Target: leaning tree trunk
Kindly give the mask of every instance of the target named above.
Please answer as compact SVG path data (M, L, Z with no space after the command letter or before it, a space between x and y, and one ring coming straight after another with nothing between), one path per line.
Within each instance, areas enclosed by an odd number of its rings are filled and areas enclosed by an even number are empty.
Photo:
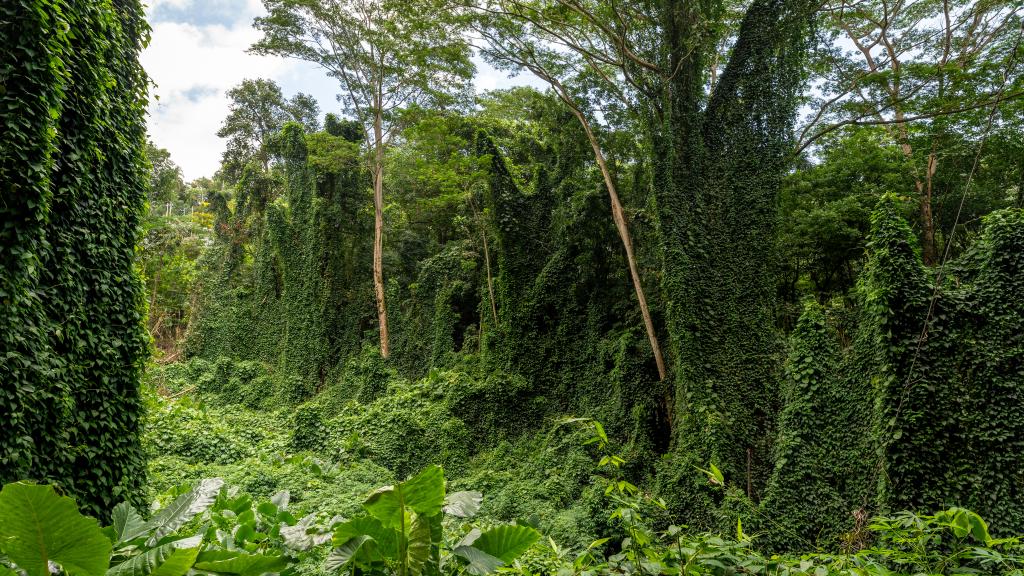
M666 370L662 354L641 281L635 256L633 244L623 208L619 198L615 184L599 144L584 114L578 109L573 106L573 112L583 127L594 153L595 159L601 172L609 194L612 210L613 219L625 250L632 280L645 326L646 331L659 374L659 379L664 380L666 376Z
M666 372L663 357L650 313L636 262L635 253L624 210L620 201L615 184L598 141L585 115L564 86L556 77L540 66L534 63L525 65L535 74L548 82L578 120L584 130L609 193L613 219L626 253L628 266L649 341L659 374L659 380L665 380Z

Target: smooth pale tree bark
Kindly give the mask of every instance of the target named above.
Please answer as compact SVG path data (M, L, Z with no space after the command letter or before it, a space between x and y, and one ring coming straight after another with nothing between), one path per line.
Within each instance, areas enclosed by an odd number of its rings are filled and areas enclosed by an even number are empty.
M850 56L841 55L822 69L834 71L825 75L833 84L812 119L801 131L798 153L820 137L846 125L882 125L911 167L915 192L920 205L918 216L922 235L922 255L926 265L938 264L940 247L937 242L934 216L933 183L941 153L941 133L935 131L935 123L943 118L996 104L1004 98L1022 96L992 91L998 78L992 75L990 64L1004 57L1005 43L1018 29L1020 5L1012 2L975 2L971 3L912 1L906 2L830 0L825 4L826 26L843 33L854 48ZM932 127L922 123L931 133L931 149L926 156L911 129L914 121L932 121ZM830 116L836 121L822 128L817 125Z
M488 244L486 236L486 232L485 230L481 232L483 243L487 280L492 317L495 326L497 325L498 321L492 271Z
M530 49L522 49L517 53L513 46L498 47L495 39L488 37L491 45L498 57L527 69L548 83L581 124L593 151L595 160L609 194L613 220L625 251L632 284L636 293L645 328L659 374L659 379L664 380L666 376L665 364L643 288L637 264L632 240L624 210L618 195L614 179L608 166L599 142L586 116L567 88L552 72L530 55Z
M549 66L553 52L530 36L541 31L570 51L578 51L584 55L585 66L602 79L616 92L622 93L601 66L620 60L627 60L642 68L654 68L654 65L639 57L629 46L627 41L608 27L600 27L601 34L610 34L618 56L600 55L577 45L575 37L559 35L550 27L537 21L533 11L514 0L490 14L501 13L505 21L483 26L477 31L488 44L487 53L497 61L526 69L547 82L580 123L586 135L609 195L613 220L625 251L631 280L635 291L648 338L659 374L659 379L664 380L667 374L663 356L643 288L627 219L615 185L615 180L607 163L599 142L583 109L559 78L558 65ZM598 21L592 14L587 13L581 5L570 0L564 5L591 23ZM536 26L532 33L507 26L512 22ZM625 75L632 83L637 79L627 71Z
M256 18L254 26L264 34L251 48L257 54L291 57L318 65L341 84L339 99L347 112L362 123L367 149L367 166L372 178L374 202L374 235L372 272L379 327L381 357L391 355L383 266L383 187L385 147L398 128L394 122L394 114L402 108L415 105L427 107L444 106L463 95L474 70L468 46L462 37L462 24L450 14L440 11L430 0L262 0L268 15Z
M498 323L498 316L497 312L493 278L486 227L482 225L482 218L474 202L471 199L470 204L474 212L474 216L477 222L480 226L480 231L484 253L485 265L490 305L492 313L492 317L495 327Z
M390 352L389 345L389 335L383 269L383 172L384 157L382 120L379 108L374 119L374 167L373 171L374 209L375 220L374 226L373 263L373 277L379 326L380 353L383 358L387 358Z
M646 330L661 381L667 376L663 358L642 285L634 252L633 244L623 208L618 196L615 184L599 144L584 114L578 108L573 108L573 112L583 127L594 153L595 158L603 177L610 199L613 219L625 250L632 280L638 300Z

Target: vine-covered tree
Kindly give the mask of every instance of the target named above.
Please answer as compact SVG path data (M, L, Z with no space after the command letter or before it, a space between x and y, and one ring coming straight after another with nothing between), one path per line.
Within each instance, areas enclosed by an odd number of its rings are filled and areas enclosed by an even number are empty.
M135 268L135 253L149 182L145 159L145 110L148 82L137 58L149 35L139 1L87 2L28 0L0 5L0 157L0 415L0 483L29 478L57 483L91 513L106 518L115 503L138 499L145 479L145 459L139 438L142 415L140 375L150 347L143 321L145 314L144 288Z
M550 61L564 52L575 54L570 62L593 78L596 110L624 109L647 129L663 269L661 279L671 353L675 358L673 439L681 459L667 466L665 481L680 505L695 511L712 509L697 486L678 484L672 478L692 478L693 463L713 460L730 478L745 478L750 497L762 489L770 470L770 439L777 402L774 388L782 355L774 327L775 309L772 246L764 240L774 236L778 188L791 152L791 130L799 99L811 21L818 5L807 0L753 1L738 20L719 2L668 1L653 9L648 2L606 2L602 0L556 0L537 2L508 1L477 4L500 19L512 18L533 31L526 38L543 37L538 47L557 46L549 53L527 44L513 50L526 66L564 71L564 59ZM721 58L723 37L728 39L728 58Z
M630 69L624 64L628 58L636 65L650 69L655 66L642 59L627 42L632 39L630 34L611 32L599 24L597 13L579 4L552 2L522 2L518 0L497 0L479 5L476 31L486 41L483 52L491 61L504 68L527 70L547 83L558 97L569 109L584 131L609 197L613 219L627 258L630 275L660 378L666 378L666 369L660 344L648 305L625 209L620 199L616 179L595 129L596 118L585 95L587 84L598 84L592 89L614 99L613 104L627 109L636 101L634 92L642 86L623 74L625 81L618 80L619 72ZM559 13L557 25L548 25L543 20L545 11ZM640 28L646 28L646 23L641 21Z

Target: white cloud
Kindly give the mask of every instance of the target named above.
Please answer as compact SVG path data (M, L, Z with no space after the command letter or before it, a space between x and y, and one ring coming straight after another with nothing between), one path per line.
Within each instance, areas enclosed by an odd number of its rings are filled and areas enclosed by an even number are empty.
M215 134L230 105L224 92L246 78L268 77L276 78L293 64L283 59L246 54L247 50L261 35L245 21L230 28L217 24L200 26L177 22L156 22L153 26L151 43L140 59L156 86L152 90L153 99L150 106L149 132L156 144L169 150L173 159L182 167L186 180L211 175L217 170L224 144Z
M176 9L183 9L189 7L193 2L193 0L151 0L147 4L147 13L157 8L164 7L170 7Z

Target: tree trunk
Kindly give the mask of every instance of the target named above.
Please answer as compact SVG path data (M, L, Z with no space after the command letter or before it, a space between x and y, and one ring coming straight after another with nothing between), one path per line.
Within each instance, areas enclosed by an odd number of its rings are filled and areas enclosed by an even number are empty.
M664 380L666 376L666 371L662 354L641 282L632 242L624 212L612 177L599 144L586 118L580 110L574 109L574 113L582 125L594 152L595 159L603 176L610 197L613 219L625 249L632 280L638 300L646 330L658 371L660 380Z
M486 229L483 225L481 216L476 208L475 202L470 201L474 212L474 217L480 227L485 263L490 304L494 326L497 327L498 321L492 271Z
M921 198L921 221L923 236L923 247L922 254L925 265L933 266L938 262L938 254L936 245L932 204L933 177L937 167L937 158L933 151L928 157L926 172L926 182L924 188L924 193Z
M937 261L932 204L932 179L937 166L937 159L934 152L934 140L933 142L933 150L928 156L925 176L923 181L915 167L915 189L921 204L920 209L920 221L922 232L922 257L925 264L932 267ZM898 140L902 151L905 157L909 162L913 162L913 150L909 142L909 135L902 110L897 109L895 113Z
M373 275L379 324L380 351L382 358L389 358L389 336L385 298L385 292L382 257L383 223L383 137L381 112L377 110L374 119L374 172L373 176L374 198L374 216Z

